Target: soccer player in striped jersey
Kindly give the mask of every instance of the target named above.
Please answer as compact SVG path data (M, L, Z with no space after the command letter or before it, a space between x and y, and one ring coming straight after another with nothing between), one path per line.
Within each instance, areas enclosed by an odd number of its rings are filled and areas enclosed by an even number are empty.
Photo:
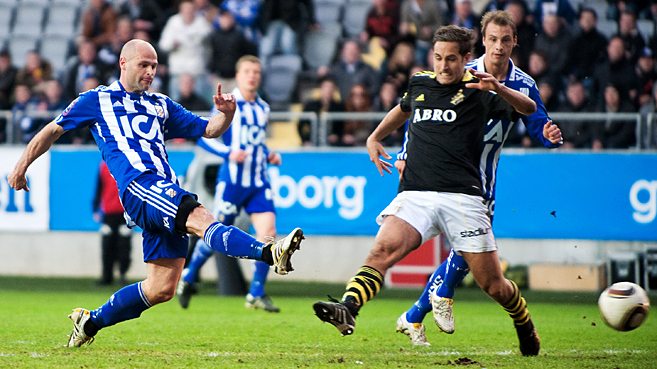
M522 120L530 136L549 148L559 147L562 143L561 133L557 126L552 123L543 104L534 80L528 75L514 65L510 58L511 53L516 44L516 28L510 16L506 11L494 11L485 14L482 20L483 43L486 51L484 55L470 62L465 67L492 74L503 84L530 97L537 104L537 111L529 116L521 115ZM431 276L422 295L409 310L403 313L397 321L397 331L409 336L414 345L429 345L426 339L424 326L422 322L426 314L433 310L435 322L441 331L448 333L454 333L454 322L452 309L454 289L468 273L468 266L462 257L452 249L448 257ZM516 122L508 120L491 119L487 124L480 164L480 172L482 173L483 197L486 202L492 223L495 203L496 171L501 151L505 141ZM395 164L401 176L405 166L406 152L404 146L398 156Z
M217 137L228 129L236 108L235 97L230 94L222 94L220 83L213 98L215 107L220 113L209 119L194 115L164 95L147 92L156 73L157 55L151 44L141 40L131 40L122 47L119 63L121 70L119 80L108 86L102 86L83 93L29 142L23 154L7 179L13 189L28 191L26 173L30 164L49 149L64 132L76 128L90 128L104 160L117 183L128 225L142 227L144 260L147 264L147 279L125 287L113 294L107 302L96 310L77 308L69 316L75 325L66 346L77 347L91 343L99 330L117 323L139 317L144 310L173 298L184 264L187 251L187 234L191 233L203 238L208 245L221 252L231 256L262 260L274 266L278 274L285 274L292 269L289 257L299 247L303 234L298 228L282 240L265 244L234 227L223 225L214 218L211 213L196 201L196 196L180 187L176 176L169 164L164 142L171 138Z
M281 165L281 154L268 149L265 142L267 124L271 107L257 94L260 84L262 67L259 59L251 54L240 58L235 65L237 86L232 92L236 99L237 107L230 129L218 139L200 138L197 145L208 151L224 158L224 164L220 167L215 190L213 215L225 225L232 225L242 208L249 214L258 239L262 241L276 235L275 220L275 211L270 183L266 172L267 164ZM178 298L182 307L187 309L192 293L192 286L196 281L201 268L213 253L213 249L200 239L195 247L188 266L183 272L178 288ZM265 262L255 261L254 274L246 301L246 306L250 308L260 308L270 312L279 312L279 308L274 305L269 297L265 294L264 287L270 267ZM219 111L213 110L213 114Z
M381 288L386 271L422 243L442 233L448 238L453 248L460 252L472 271L476 281L482 289L508 312L518 333L521 352L525 355L537 355L540 348L540 340L529 314L526 303L515 283L503 277L499 264L496 244L484 199L479 166L487 122L491 119L516 121L520 114L531 115L536 111L536 104L529 97L502 84L491 74L465 69L475 38L471 30L455 26L443 26L435 32L433 42L434 72L418 72L410 78L408 90L397 107L391 110L368 138L367 146L370 157L382 176L384 171L390 174L392 165L383 159L392 159L379 142L409 119L407 147L408 154L397 196L376 218L381 226L365 263L347 285L342 301L316 302L313 309L320 320L331 323L344 335L353 334L355 317L365 303L373 298Z

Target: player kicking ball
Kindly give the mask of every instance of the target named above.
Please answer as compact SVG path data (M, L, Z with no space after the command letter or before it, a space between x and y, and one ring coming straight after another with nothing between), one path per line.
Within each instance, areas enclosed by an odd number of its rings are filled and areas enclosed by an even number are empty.
M147 42L135 39L125 43L120 54L120 79L109 86L102 86L81 94L62 114L43 128L28 144L23 154L8 178L9 185L16 190L28 190L26 172L31 163L47 151L64 132L76 128L90 128L104 160L117 183L128 225L142 227L144 261L147 265L147 279L125 287L113 294L105 304L94 310L76 308L69 316L75 325L67 343L68 348L92 343L99 330L127 320L138 318L142 312L155 305L172 299L184 265L188 244L188 232L198 236L214 249L230 256L260 260L274 266L279 275L292 271L291 256L298 249L304 234L299 227L277 242L262 243L237 228L219 223L209 211L196 201L196 195L181 188L176 175L169 164L164 141L175 138L218 137L228 129L236 108L235 97L230 94L222 94L220 83L213 98L215 107L220 113L208 119L193 114L164 95L147 92L154 78L158 64L156 50Z
M551 120L540 97L539 92L533 79L513 64L510 57L517 42L517 34L516 27L509 13L505 11L492 11L483 15L481 25L485 55L466 64L466 68L472 68L478 71L490 73L506 86L517 91L525 90L538 107L534 114L520 116L530 136L548 148L556 148L561 146L563 142L560 129ZM414 345L429 346L425 334L425 327L422 323L426 314L432 311L435 323L441 331L450 334L455 331L453 311L453 302L454 290L469 271L468 266L462 256L451 250L448 257L431 276L421 296L410 309L404 312L397 320L397 332L405 333ZM508 135L515 127L515 121L492 119L486 126L480 164L480 172L482 173L483 197L489 210L489 214L492 224L495 204L496 174L500 153ZM397 156L395 166L401 175L404 171L406 154L403 149Z
M390 174L392 165L381 158L392 159L379 142L409 119L406 166L403 172L398 195L377 218L380 228L365 263L347 285L341 302L316 302L313 307L318 319L332 324L344 335L352 334L355 327L355 318L364 304L375 296L380 289L387 270L424 242L443 233L469 266L478 285L508 312L515 324L522 354L537 355L540 349L540 341L529 314L526 303L515 283L503 277L498 260L497 247L484 201L479 167L486 124L489 119L518 120L519 114L530 115L536 111L536 104L526 96L501 84L490 74L465 69L474 41L473 31L461 27L447 26L438 29L433 37L434 72L421 72L414 75L409 82L409 87L400 104L391 110L366 141L370 158L382 176L384 170ZM463 231L472 231L472 236L460 237Z

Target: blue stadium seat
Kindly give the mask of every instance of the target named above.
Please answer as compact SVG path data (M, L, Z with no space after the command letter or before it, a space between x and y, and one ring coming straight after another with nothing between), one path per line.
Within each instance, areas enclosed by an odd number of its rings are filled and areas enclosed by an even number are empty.
M337 38L330 34L319 31L312 31L305 35L303 53L303 57L307 65L314 70L315 69L325 65L329 66L334 58L337 44Z
M26 58L26 54L30 51L37 50L38 38L33 36L16 35L12 35L8 42L8 48L12 58L13 65L20 68L24 66Z
M639 31L643 37L647 44L652 37L654 32L655 23L654 25L652 20L647 20L641 19L637 21L637 27Z
M78 8L74 6L63 4L52 4L48 10L48 18L44 30L44 35L60 35L68 37L73 37L76 33Z
M60 75L64 72L70 48L71 42L69 38L63 37L60 35L46 35L41 38L40 47L40 54L50 62L56 75Z
M342 10L344 1L340 0L318 0L314 2L315 15L316 21L322 25L330 24L339 23L342 15Z
M279 110L286 110L291 100L292 94L296 87L297 79L301 69L302 62L301 57L294 55L278 55L270 58L270 62L263 74L263 78L262 89L268 102L274 111Z
M349 0L345 6L342 23L347 36L352 37L358 37L365 27L367 14L372 4L372 0Z
M16 35L37 36L41 34L45 11L45 7L40 4L28 4L20 3L16 8L14 23L12 30L12 34Z
M12 19L13 11L12 5L0 4L0 38L5 39L10 35L10 27Z
M618 30L618 26L616 22L612 20L607 20L603 17L599 17L598 20L597 26L597 30L607 37L608 39L617 34Z

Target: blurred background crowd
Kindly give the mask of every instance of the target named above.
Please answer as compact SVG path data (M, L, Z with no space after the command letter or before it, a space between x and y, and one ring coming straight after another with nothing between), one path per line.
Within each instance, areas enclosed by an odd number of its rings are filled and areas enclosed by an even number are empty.
M482 13L493 9L509 10L517 26L518 44L512 55L513 63L535 79L548 112L603 112L654 113L657 108L657 73L655 69L657 0L283 0L195 0L191 1L119 0L0 0L0 110L12 112L0 117L0 142L24 143L83 91L113 82L119 77L118 58L122 45L133 37L149 41L157 49L160 63L151 91L165 93L191 111L208 112L216 83L221 81L225 93L234 89L235 61L246 53L259 56L263 65L262 97L271 104L273 111L353 112L386 112L397 104L414 72L432 69L431 37L436 27L454 23L474 30L478 38L472 58L482 55L480 20ZM566 148L628 148L637 146L636 120L599 122L569 120L557 121L563 132ZM348 120L333 122L326 137L329 146L361 146L378 121ZM521 123L507 140L507 146L533 147ZM84 144L93 141L89 132L68 132L58 143ZM311 144L311 124L300 120L297 130L301 146ZM388 145L401 145L403 129L388 137Z

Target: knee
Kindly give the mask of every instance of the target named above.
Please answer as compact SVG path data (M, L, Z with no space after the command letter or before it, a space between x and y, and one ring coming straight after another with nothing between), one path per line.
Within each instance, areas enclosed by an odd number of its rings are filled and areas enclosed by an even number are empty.
M162 285L156 286L149 291L150 293L147 294L147 296L151 305L154 305L169 301L175 297L176 285L172 283L167 283Z
M510 299L512 291L509 284L505 278L500 280L496 280L486 281L480 284L481 289L497 302L502 304L507 302Z

